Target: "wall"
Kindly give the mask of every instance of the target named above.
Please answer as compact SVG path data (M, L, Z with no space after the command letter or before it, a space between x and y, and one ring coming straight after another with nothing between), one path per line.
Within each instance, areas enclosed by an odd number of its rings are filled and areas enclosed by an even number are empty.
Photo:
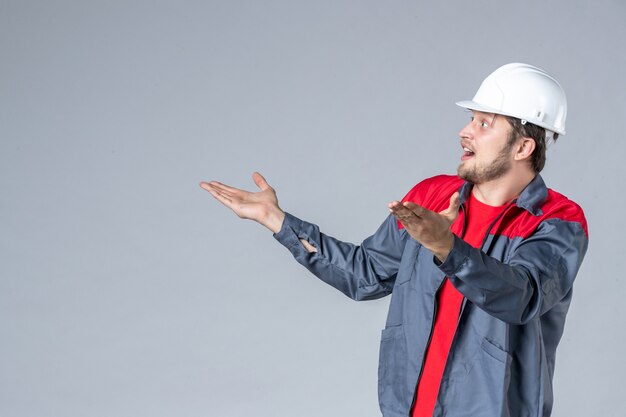
M254 188L249 174L258 169L278 191L282 207L342 239L358 242L373 232L387 214L387 202L400 198L417 181L437 173L454 173L461 154L457 134L469 116L453 102L471 97L485 75L506 62L527 62L548 70L562 83L570 99L566 136L550 149L544 177L549 185L578 202L587 212L591 238L590 248L575 285L575 296L557 361L554 416L624 416L625 410L619 376L626 373L621 351L626 325L623 238L622 134L626 129L625 4L619 0L506 2L486 0L468 2L364 1L166 1L104 2L3 0L0 4L0 335L0 414L4 416L155 416L377 416L376 381L379 332L384 322L388 300L356 304L309 275L262 227L237 219L196 185L201 180L217 179L239 187Z

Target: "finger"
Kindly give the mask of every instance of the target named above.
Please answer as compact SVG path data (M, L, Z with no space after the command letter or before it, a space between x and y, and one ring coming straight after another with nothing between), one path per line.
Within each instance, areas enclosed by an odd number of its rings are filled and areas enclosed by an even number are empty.
M417 218L416 216L412 214L407 216L392 212L392 213L396 219L404 225L412 224Z
M460 194L457 190L451 197L450 201L450 205L458 208L460 205Z
M403 205L405 208L409 210L417 216L421 218L427 216L430 211L421 206L416 204L412 202L404 202Z
M227 207L232 209L233 202L232 201L229 197L215 190L209 190L209 191L214 198Z
M260 190L264 191L271 188L264 177L258 172L254 172L252 175L253 180L257 186Z
M406 216L412 215L415 213L413 213L401 203L397 201L396 201L389 203L388 207L391 212L395 214Z
M403 208L402 204L398 201L393 201L388 204L388 208L391 210L392 209L399 209Z
M204 190L209 191L213 188L212 187L209 183L203 181L199 183L199 186L204 189Z
M420 226L421 222L419 218L413 213L411 213L407 215L401 215L394 213L393 213L397 221L401 223L407 230L412 230Z
M226 199L231 200L230 196L226 193L216 187L214 183L201 182L200 187L207 191L212 195L215 197L215 196L219 196Z
M200 187L210 192L211 190L215 190L219 189L219 183L218 183L214 181L208 182L203 181L199 183Z
M460 206L460 196L459 192L455 192L451 197L449 207L445 210L440 213L444 215L450 219L454 220L458 215L458 211Z
M243 190L233 187L227 185L219 182L217 181L210 181L208 184L212 186L214 188L216 188L223 192L231 194L242 192Z
M450 202L450 208L451 210L457 212L460 206L460 194L459 192L455 192L451 197Z
M402 205L402 204L397 202L389 203L389 209L392 214L399 220L404 224L411 223L419 220L415 213L410 210Z
M236 189L237 188L227 186L218 182L214 181L208 184L215 190L219 191L223 194L229 196L233 196L239 193L239 194L243 192L242 190Z

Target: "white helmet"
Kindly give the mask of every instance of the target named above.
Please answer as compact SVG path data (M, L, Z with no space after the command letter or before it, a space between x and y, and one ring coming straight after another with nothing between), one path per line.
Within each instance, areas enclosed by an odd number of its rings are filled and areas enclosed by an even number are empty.
M499 68L492 73L484 80L471 101L462 101L455 103L463 108L489 113L500 114L521 119L524 124L528 122L547 129L547 138L552 138L552 132L565 135L565 122L567 110L567 101L564 91L558 82L543 70L530 65L519 63L510 63Z

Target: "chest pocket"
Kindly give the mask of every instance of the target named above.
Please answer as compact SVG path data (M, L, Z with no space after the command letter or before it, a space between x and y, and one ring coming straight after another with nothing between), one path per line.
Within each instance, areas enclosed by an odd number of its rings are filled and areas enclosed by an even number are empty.
M415 256L411 270L410 283L411 288L418 291L436 291L439 287L445 277L445 275L438 267L435 263L433 254L427 249L420 245L420 250Z
M421 253L425 250L422 246L413 239L408 237L402 256L401 262L395 284L397 286L403 285L409 282L415 272L416 262Z

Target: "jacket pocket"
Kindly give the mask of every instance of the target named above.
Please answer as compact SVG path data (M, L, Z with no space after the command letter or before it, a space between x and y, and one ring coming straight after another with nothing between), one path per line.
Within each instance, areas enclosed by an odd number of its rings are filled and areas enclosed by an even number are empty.
M509 416L507 400L507 393L510 380L510 369L511 359L510 355L487 339L477 340L476 354L473 356L472 363L465 378L457 378L442 386L440 390L439 411L443 410L444 414L462 417L488 416L492 417Z
M508 356L509 356L507 352L501 349L487 339L483 339L481 346L484 352L493 358L503 363L507 363Z
M387 412L400 413L408 413L411 398L406 387L407 358L406 339L404 333L403 325L399 325L386 328L382 331L381 337L378 374L378 385L379 403L383 413Z

